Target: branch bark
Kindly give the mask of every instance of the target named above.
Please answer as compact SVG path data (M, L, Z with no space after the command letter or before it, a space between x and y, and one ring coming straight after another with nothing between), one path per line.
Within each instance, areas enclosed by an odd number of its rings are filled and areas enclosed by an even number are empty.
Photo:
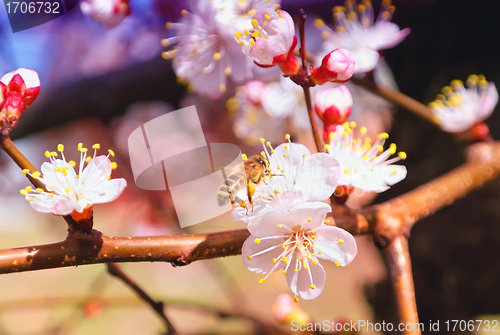
M100 231L93 230L89 233L79 232L71 232L65 241L57 243L5 250L0 250L0 274L91 264L117 262L139 262L146 261L150 262L157 261L169 262L175 266L187 265L196 260L222 257L240 254L242 244L250 233L245 229L216 233L172 236L136 237L114 237L103 235Z
M390 242L385 250L386 256L388 260L391 276L395 292L400 320L405 326L404 335L421 335L421 328L417 326L419 321L418 317L413 280L410 257L408 247L408 242L404 236L399 235Z

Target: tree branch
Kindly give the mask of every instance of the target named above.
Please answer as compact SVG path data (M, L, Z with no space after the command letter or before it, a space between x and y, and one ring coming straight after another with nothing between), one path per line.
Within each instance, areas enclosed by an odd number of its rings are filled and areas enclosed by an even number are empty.
M166 326L167 330L167 335L177 335L179 334L165 314L164 311L164 306L163 302L159 301L155 301L142 289L127 275L123 272L117 264L113 263L107 263L107 267L108 271L111 275L116 277L123 281L126 285L134 291L141 299L147 303L164 322Z
M415 325L419 322L416 303L410 256L408 248L408 242L404 236L399 235L389 243L385 250L386 256L388 260L391 276L395 292L400 320L400 322L406 325L411 325L411 330L404 329L403 335L421 335L421 329Z
M359 211L365 219L357 222L360 228L367 228L372 232L377 243L383 246L402 232L408 232L417 221L430 215L442 208L451 204L458 199L463 197L472 191L483 186L487 182L496 178L500 172L500 142L486 142L474 144L468 147L466 153L466 163L442 176L403 195L381 204L369 207Z
M216 233L173 236L135 237L114 237L106 236L94 229L90 233L76 232L71 232L64 241L57 243L5 250L0 250L0 274L91 264L117 262L140 262L145 261L149 262L158 261L169 262L176 266L187 265L196 260L222 257L240 254L242 244L249 234L246 229Z

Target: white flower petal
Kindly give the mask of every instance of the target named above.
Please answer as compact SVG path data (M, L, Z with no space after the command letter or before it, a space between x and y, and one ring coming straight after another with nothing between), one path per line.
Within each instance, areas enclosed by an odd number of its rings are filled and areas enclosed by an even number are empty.
M80 213L87 207L81 204L76 201L68 199L62 199L56 203L52 208L52 210L53 214L60 215L67 215L71 213L71 212L75 210Z
M317 231L314 247L315 256L335 263L338 262L340 266L346 266L353 260L357 253L357 245L353 236L348 232L338 227L326 226L326 225ZM339 243L340 240L344 240L342 244Z
M122 178L116 178L99 184L91 189L85 192L85 198L90 202L94 204L105 203L110 202L116 199L122 192L126 186L126 181Z
M354 57L356 62L355 65L354 73L365 73L370 71L374 69L378 62L380 56L377 50L363 48L355 49L350 51Z
M402 30L400 28L397 24L387 21L377 21L373 26L371 33L370 46L375 50L382 50L392 48L398 45L410 34L411 30L410 28L406 28Z
M319 153L305 157L304 167L297 178L296 187L308 195L308 201L322 201L328 199L334 192L339 180L340 174L340 166L337 160L332 156L325 153Z
M286 274L288 284L294 294L305 300L312 300L319 296L323 291L326 279L326 273L320 263L313 265L310 261L309 264L310 275L308 270L302 267L297 273L293 270L296 263L296 256L291 261L291 265ZM315 285L314 289L311 288L311 284ZM312 276L312 282L310 281Z
M284 262L274 263L272 259L277 259L283 251L281 246L284 240L282 239L262 240L259 244L255 243L256 236L251 235L244 243L242 249L243 263L247 266L250 271L258 273L269 273L271 270L276 271L283 268L286 264ZM267 249L271 249L271 250L256 256L254 256L249 261L248 257Z

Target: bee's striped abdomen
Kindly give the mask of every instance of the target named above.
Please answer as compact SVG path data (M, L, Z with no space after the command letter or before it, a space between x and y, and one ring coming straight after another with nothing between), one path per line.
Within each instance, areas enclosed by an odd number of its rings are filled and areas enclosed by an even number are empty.
M244 201L235 195L242 189L246 186L246 177L244 173L240 172L234 172L229 176L219 189L217 196L219 206L223 206L230 202L239 204Z

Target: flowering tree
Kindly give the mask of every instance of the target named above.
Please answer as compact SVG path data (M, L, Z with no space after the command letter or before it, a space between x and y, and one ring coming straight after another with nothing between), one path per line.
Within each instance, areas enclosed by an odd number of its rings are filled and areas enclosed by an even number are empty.
M19 192L34 210L63 217L68 226L68 236L63 242L0 251L0 274L91 264L106 263L110 274L121 279L155 310L164 322L167 334L179 334L175 324L164 312L162 303L154 300L118 267L116 263L163 261L179 267L200 260L241 254L243 264L252 272L262 274L255 278L263 286L273 272L283 273L292 295L277 296L273 309L276 321L310 323L314 319L300 307L300 301L316 299L328 284L324 260L344 268L355 259L358 249L354 235L370 234L376 246L384 250L393 283L401 324L419 324L407 239L412 225L496 177L500 170L500 147L491 137L484 121L493 111L498 101L498 91L481 75L472 75L464 82L455 79L427 107L384 83L381 51L399 45L410 32L409 28L401 29L391 21L395 8L385 0L375 21L371 2L346 1L345 7L334 7L334 25L330 27L320 19L315 19L316 32L305 31L306 13L301 9L296 17L281 9L278 1L200 1L192 1L190 10L183 10L180 22L166 24L172 35L162 41L164 58L170 59L179 82L202 101L223 101L234 122L234 133L252 154L245 156L245 186L226 190L236 200L230 218L245 223L248 228L214 233L144 237L110 237L94 228L94 205L115 201L127 187L125 178L110 178L117 166L113 149L99 156L100 144L92 144L93 154L80 142L77 147L81 161L66 160L64 144L44 153L48 160L38 169L11 141L10 134L22 121L22 112L36 100L41 84L36 72L22 68L4 75L0 81L0 146L19 167L31 184ZM370 130L370 121L359 117L356 110L372 107L381 108L388 102L404 107L468 145L467 160L463 165L408 193L376 205L367 205L373 197L405 179L408 172L402 161L408 157L395 143L385 146L389 136L385 129ZM110 26L119 25L130 13L129 2L84 1L81 10ZM324 40L312 54L306 50L306 33L320 35ZM260 325L268 334L287 333L276 325L244 315ZM254 179L251 163L261 167L259 177ZM421 334L421 329L404 329L404 334ZM369 95L377 96L366 103L359 97Z

